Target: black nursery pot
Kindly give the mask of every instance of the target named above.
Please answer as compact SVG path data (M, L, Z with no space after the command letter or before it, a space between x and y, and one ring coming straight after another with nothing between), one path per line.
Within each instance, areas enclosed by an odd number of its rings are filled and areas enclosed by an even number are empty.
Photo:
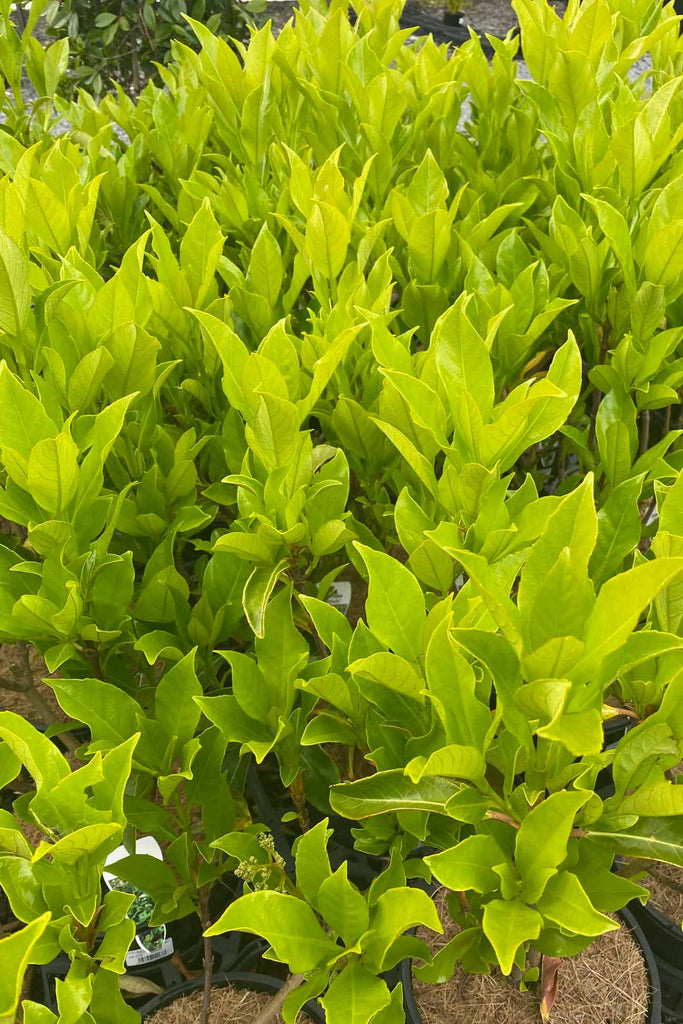
M328 845L328 853L333 870L337 869L343 861L347 862L349 879L361 889L367 888L386 865L386 859L363 853L355 849L351 829L358 823L337 815L332 812L325 814L309 806L309 814L313 825L327 816L333 834ZM270 829L274 837L276 849L284 859L290 871L294 869L294 862L291 851L291 847L299 832L290 830L281 822L281 813L271 799L262 781L256 766L251 764L247 778L247 790L252 804L258 816Z
M445 10L443 16L443 20L446 25L462 25L464 16L461 11L453 11Z
M640 947L646 965L651 993L648 1013L645 1024L662 1024L662 997L660 977L657 964L653 952L643 931L629 909L625 908L618 914L629 929ZM424 1024L414 996L412 973L412 961L406 959L401 965L401 979L403 984L404 998L404 1004L407 1024ZM617 1020L613 1024L620 1024Z
M637 899L629 905L629 910L640 926L648 941L654 954L660 975L662 987L662 1000L665 1011L679 1021L683 1021L683 930L649 903L644 906Z
M213 974L212 985L222 987L229 985L239 988L268 993L274 996L280 989L283 983L280 979L256 973L223 971ZM143 1018L149 1017L156 1012L168 1006L177 999L191 994L203 988L203 979L199 978L176 986L146 1002L143 1006L138 1008ZM325 1018L323 1011L315 1002L311 1001L304 1006L303 1011L314 1022L324 1024Z
M266 944L237 932L233 932L212 939L214 963L220 976L238 968L247 967L259 961ZM147 980L168 991L176 991L185 981L183 975L177 970L170 956L165 959L126 968L127 975ZM58 1012L56 996L56 981L64 979L71 965L71 961L66 954L60 954L55 960L38 968L39 975L36 984L38 991L36 998L54 1012ZM149 993L138 995L126 992L125 999L139 1011L149 1002ZM187 954L182 958L188 968L199 969L202 965L201 955L192 958Z

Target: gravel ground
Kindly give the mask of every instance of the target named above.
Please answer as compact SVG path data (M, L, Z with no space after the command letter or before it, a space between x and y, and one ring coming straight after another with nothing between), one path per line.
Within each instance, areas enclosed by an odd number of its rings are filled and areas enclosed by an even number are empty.
M465 22L480 32L487 32L499 36L503 36L518 23L509 0L460 0ZM269 0L268 4L267 17L272 19L274 28L279 31L291 16L296 4L291 0ZM407 10L416 9L434 17L440 15L447 5L446 0L408 0ZM555 0L553 5L561 15L567 7L564 0Z
M465 22L481 33L504 36L517 25L517 20L509 0L461 0ZM297 6L295 0L268 0L268 7L264 17L271 20L276 36L292 16ZM433 17L440 17L448 0L408 0L407 10L421 11ZM629 78L634 79L651 67L650 57L646 56L633 65L629 73ZM517 77L524 80L532 79L529 70L523 59L517 62ZM35 92L29 81L25 79L23 91L25 100L29 104L35 97ZM469 104L464 101L459 128L463 132L470 115ZM61 121L54 127L54 135L59 136L70 130L67 122ZM563 15L566 8L566 0L550 0L559 15ZM115 124L114 131L125 142L130 141L121 128ZM41 39L40 22L35 33ZM5 119L0 111L0 121Z

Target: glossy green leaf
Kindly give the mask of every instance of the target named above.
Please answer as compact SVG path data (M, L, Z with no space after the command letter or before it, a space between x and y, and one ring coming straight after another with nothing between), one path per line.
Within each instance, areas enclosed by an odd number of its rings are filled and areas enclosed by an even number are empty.
M369 576L369 590L366 605L366 613L368 625L378 639L389 647L398 655L414 662L423 651L425 615L425 601L421 587L410 571L390 556L357 543L353 543L361 555L367 567Z
M331 938L324 932L311 908L300 899L274 891L261 891L246 894L235 901L204 934L209 935L219 935L231 930L244 931L264 937L271 945L277 959L289 965L290 970L295 973L309 971L326 962L333 956L337 948Z
M582 935L596 936L619 928L619 924L611 918L596 911L576 875L569 871L560 871L548 881L542 896L536 905L539 912L545 917L564 928Z
M333 786L330 791L330 806L338 813L345 817L361 819L393 811L412 810L444 813L445 802L459 790L458 786L443 778L423 778L416 784L406 777L402 769L376 773L368 778Z
M520 946L527 941L535 939L540 935L543 919L537 911L517 900L492 900L484 906L482 927L496 954L502 972L507 976L511 973L515 956Z
M38 917L19 931L0 939L0 956L3 966L2 981L0 985L0 1018L9 1018L14 1015L20 999L25 969L30 962L32 950L44 932L50 920L50 914L46 913Z
M500 879L493 868L506 860L505 856L492 836L484 835L473 835L446 851L426 857L425 860L433 874L441 884L454 891L466 891L471 889L483 894L494 891L499 887Z
M526 815L517 833L515 844L515 863L523 882L522 896L530 903L535 903L542 894L547 883L567 855L567 845L577 812L587 803L591 793L578 791L565 791L552 794L544 799Z
M351 962L333 979L321 1003L325 1011L325 1019L331 1024L364 1024L374 1018L375 1014L390 1004L390 994L385 982L359 964Z

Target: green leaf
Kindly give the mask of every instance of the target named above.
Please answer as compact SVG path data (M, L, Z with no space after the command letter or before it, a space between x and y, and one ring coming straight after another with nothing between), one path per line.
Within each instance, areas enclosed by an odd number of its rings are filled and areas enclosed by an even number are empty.
M599 589L608 579L619 571L625 558L636 548L641 537L642 525L638 505L638 501L642 487L643 477L639 476L624 481L611 491L598 514L598 534L596 544L590 559L589 570L596 588Z
M328 825L328 819L324 819L299 837L294 848L297 885L307 902L316 908L318 893L323 882L331 876L331 870L327 853Z
M586 837L610 853L647 860L656 860L672 864L683 868L683 823L679 815L675 817L641 817L634 825L620 831L610 831L598 828L587 830Z
M484 933L492 945L498 959L502 973L507 975L511 973L516 953L520 946L527 941L538 938L544 921L537 911L517 900L492 900L484 906L482 926Z
M330 790L330 804L333 810L345 817L361 819L384 813L407 810L428 811L445 814L444 806L447 800L460 790L459 786L443 778L423 778L416 784L406 777L402 768L377 773L369 778L333 786Z
M83 356L70 378L68 388L68 394L69 404L72 409L85 412L94 401L107 374L113 365L113 358L108 350L102 345Z
M224 534L217 539L212 549L213 552L228 552L250 562L261 562L270 567L273 559L274 549L263 537L255 533L246 533L239 531Z
M265 614L264 636L255 638L255 646L259 667L268 684L273 708L290 711L295 699L294 681L303 665L309 658L309 646L294 625L292 609L292 594L291 585L281 589L269 604Z
M162 676L155 689L155 717L171 742L175 740L174 746L177 750L193 738L201 715L200 709L193 698L203 695L203 689L197 677L194 667L196 648Z
M29 261L12 238L0 229L0 329L10 335L19 336L26 326L31 311L31 292L29 282Z
M438 933L442 933L443 929L432 899L421 889L410 887L397 887L388 890L379 896L372 909L370 928L360 941L366 963L377 971L388 969L393 965L390 961L391 949L396 940L408 930L418 925L423 925Z
M683 271L683 219L678 219L672 223L668 224L653 234L647 246L644 256L644 269L648 281L656 285L666 286L678 282Z
M254 288L267 301L270 306L274 307L279 297L283 279L283 264L280 249L277 242L265 223L259 233L252 249L249 265L249 279Z
M352 747L357 745L357 737L353 730L343 722L333 716L320 712L311 719L306 726L300 740L301 746L319 746L325 743L337 743Z
M643 610L653 599L661 589L683 572L683 558L664 558L644 563L608 580L600 590L594 607L588 619L584 639L587 653L569 674L569 678L577 682L589 679L597 674L604 658L626 641L636 625Z
M34 446L45 439L54 437L59 430L50 418L40 402L34 395L25 389L3 361L0 365L0 448L8 447L17 451L23 458L28 459Z
M56 787L60 781L70 774L68 763L53 743L26 720L13 712L5 711L0 713L0 737L26 768L35 781L39 790L44 786L48 791Z
M484 340L476 330L467 315L467 309L471 297L462 297L438 319L432 335L431 344L435 349L437 367L447 393L454 422L460 422L463 393L473 397L484 421L489 416L494 404L494 379L490 356Z
M471 780L483 780L486 770L486 763L478 748L453 744L439 749L427 757L419 755L411 760L405 768L405 772L416 784L423 778L433 776L443 776Z
M295 457L300 440L299 427L299 415L296 406L287 400L270 394L261 394L253 423L253 428L247 427L245 433L248 443L269 471L282 467L288 467Z
M244 587L242 603L246 617L256 637L261 638L265 637L265 623L268 604L277 583L288 567L288 561L284 558L274 566L257 567L250 575Z
M547 883L567 855L567 846L576 815L592 796L591 792L565 791L552 794L544 799L526 815L517 833L515 844L515 863L523 882L522 896L530 903L535 903L541 896Z
M353 676L357 676L386 687L391 690L416 700L421 700L421 693L424 688L424 681L409 662L397 655L386 652L378 652L366 658L358 659L350 664L347 670ZM362 682L358 685L362 692Z
M341 936L346 946L352 946L367 929L369 922L369 913L366 900L347 878L347 864L345 860L336 871L323 880L317 894L317 908L323 919L333 932Z
M209 294L213 282L225 239L213 212L210 201L207 196L203 201L199 209L190 223L180 245L180 263L190 285L193 305L201 307Z
M325 1011L325 1020L330 1024L364 1024L373 1019L375 1014L390 1004L391 999L388 987L384 981L358 963L352 961L333 979L324 997L320 1001Z
M524 619L532 614L536 598L562 552L568 550L572 569L580 579L587 574L588 563L595 544L598 530L598 522L593 499L593 475L589 473L581 485L563 499L548 520L542 533L531 547L520 576L518 595L518 605Z
M349 228L346 219L339 210L327 203L316 200L306 224L305 239L305 247L306 253L315 269L328 279L335 278L340 273L345 261L350 238Z
M31 452L28 461L28 489L39 505L51 514L57 516L62 512L76 494L79 481L79 472L77 460L78 448L69 435L61 432L54 438L47 438L37 443Z
M93 740L106 742L109 746L115 746L129 739L139 728L140 705L119 687L96 679L60 679L49 679L49 684L54 691L62 708L70 717L87 725L91 732Z
M389 555L379 552L354 541L354 546L364 560L369 576L369 590L366 605L366 614L368 626L379 640L400 656L414 662L423 653L425 617L425 600L421 587L410 571Z
M484 835L473 835L461 842L456 846L441 853L425 857L425 861L438 881L452 891L460 891L473 890L482 894L497 890L500 885L500 878L492 868L506 861L506 857L492 836Z
M5 742L0 742L0 788L4 788L8 783L14 781L21 772L21 761L15 754L10 746Z
M442 620L432 633L427 646L425 665L429 695L435 702L437 711L444 724L448 741L482 749L486 735L491 724L490 710L476 697L476 677L472 668L456 647L450 635L450 616Z
M227 931L236 930L258 935L266 939L272 947L276 958L289 966L292 973L300 973L310 971L324 964L338 952L338 948L330 937L326 935L318 922L314 912L306 903L292 896L273 891L259 891L244 895L235 901L204 934L208 936L220 935Z
M602 467L611 486L616 487L630 476L632 465L637 453L638 437L636 427L636 409L630 397L621 387L612 390L601 400L596 420L596 434Z
M635 814L645 816L678 816L683 815L683 786L677 785L668 781L659 781L641 787L634 792L624 798L619 808L619 814Z
M320 599L302 594L297 594L298 598L308 613L320 638L328 650L332 649L334 635L338 636L344 644L350 643L352 632L352 627L344 614L329 603Z
M4 967L0 979L0 1019L13 1018L21 996L25 971L31 959L32 950L43 934L52 917L49 913L44 913L18 931L0 939L0 961Z
M595 909L576 875L568 871L560 871L548 881L541 898L537 903L537 909L545 917L567 930L582 935L596 936L612 930L618 930L620 924Z
M239 337L231 327L217 317L198 310L190 310L201 325L202 333L207 342L214 347L222 363L224 372L222 384L224 392L232 406L245 416L248 410L248 405L242 387L243 372L250 352Z

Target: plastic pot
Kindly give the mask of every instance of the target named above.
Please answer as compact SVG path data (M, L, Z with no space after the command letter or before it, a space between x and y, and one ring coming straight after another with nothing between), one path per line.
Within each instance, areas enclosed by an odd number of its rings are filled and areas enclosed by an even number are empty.
M333 870L337 869L343 861L347 861L349 879L361 889L366 889L386 865L384 859L357 851L354 846L351 830L358 823L332 813L325 814L314 808L308 807L312 825L326 817L333 832L328 845L328 853ZM288 871L294 872L294 860L291 853L292 843L298 834L298 827L292 834L281 821L281 814L271 799L255 766L251 764L247 778L247 790L258 816L271 830L278 853L284 858Z
M464 23L463 19L465 17L461 11L453 11L445 10L443 16L444 24L451 25L462 26Z
M224 973L260 961L261 952L267 947L261 941L245 943L243 934L235 932L214 938L212 944L215 965L218 973ZM67 954L61 954L52 961L36 969L39 973L39 1000L56 1014L58 1011L56 996L56 980L63 980L72 964ZM167 990L175 990L185 983L184 976L175 968L171 956L163 960L127 968L126 973L131 976L146 979ZM141 1005L149 1001L149 994L135 995L126 992L126 1000L139 1010ZM186 966L196 969L201 968L201 956L192 963L186 960Z
M627 716L619 715L603 721L603 750L613 749L626 733L633 725L633 720ZM596 790L609 790L612 785L612 766L610 765L598 772L596 783Z
M609 749L616 745L619 741L634 724L633 719L625 715L618 715L603 721L604 749Z
M228 985L232 985L239 988L246 988L258 992L264 992L275 995L283 985L282 980L258 973L220 971L213 974L212 985L222 987ZM155 997L144 1004L139 1010L143 1018L150 1016L157 1011L168 1006L177 999L186 996L203 988L203 979L199 978L176 986L160 995ZM323 1011L315 1002L309 1002L304 1006L304 1011L313 1022L325 1022L325 1017Z
M627 926L640 946L647 969L651 993L650 1004L645 1024L662 1024L662 998L661 983L657 964L653 952L643 931L635 918L627 908L618 913ZM412 961L406 959L401 966L401 979L403 983L404 1001L407 1024L424 1024L414 996L412 980Z
M662 983L663 1003L665 1010L677 1019L683 1021L683 932L674 922L649 903L644 906L637 899L628 905L630 911L639 924L649 943L656 959Z

